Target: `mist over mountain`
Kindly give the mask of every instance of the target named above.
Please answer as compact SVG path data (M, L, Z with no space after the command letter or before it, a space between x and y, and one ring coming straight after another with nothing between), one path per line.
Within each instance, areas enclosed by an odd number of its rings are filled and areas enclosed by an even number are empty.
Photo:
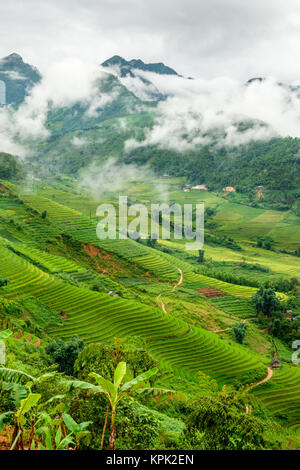
M127 60L119 56L114 56L100 65L90 66L76 59L71 59L59 62L42 77L35 67L25 63L18 54L13 54L0 61L0 79L6 84L7 102L0 110L1 151L21 155L34 171L50 174L57 171L76 176L82 169L100 165L110 158L123 164L150 165L156 172L184 176L191 182L208 184L211 189L229 185L237 187L241 191L249 192L258 185L263 185L275 191L284 189L292 192L289 204L298 201L300 149L299 88L284 85L271 78L250 78L246 84L224 77L208 80L197 78L191 80L180 75L173 69L162 63L148 64L139 59ZM287 198L281 195L277 203L285 207Z

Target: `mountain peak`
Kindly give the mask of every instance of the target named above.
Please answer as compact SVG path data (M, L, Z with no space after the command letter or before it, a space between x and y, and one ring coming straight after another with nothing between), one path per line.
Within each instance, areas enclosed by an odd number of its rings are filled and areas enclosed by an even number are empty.
M139 59L132 59L128 61L120 56L116 55L100 64L104 67L108 67L119 66L121 69L122 74L130 73L132 69L137 69L156 73L164 75L178 75L175 70L167 66L163 62L153 63L146 63Z
M247 84L250 84L254 82L263 83L261 82L265 81L265 78L261 77L254 77L250 79L247 82Z
M23 63L23 59L20 55L16 53L13 53L3 58L2 60L6 62Z
M5 101L6 105L11 104L17 105L21 104L34 85L41 80L41 75L37 69L29 64L25 63L20 55L16 53L13 53L0 60L0 80L5 83L6 92Z

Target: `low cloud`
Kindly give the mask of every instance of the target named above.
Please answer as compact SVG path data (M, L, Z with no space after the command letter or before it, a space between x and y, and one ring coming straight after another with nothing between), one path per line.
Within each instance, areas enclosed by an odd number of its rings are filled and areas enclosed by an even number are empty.
M89 167L81 170L79 177L79 185L80 189L86 192L95 198L96 200L104 194L111 193L115 196L127 188L129 183L135 183L139 184L144 183L150 184L154 187L160 201L165 202L168 198L168 186L156 183L157 178L148 166L137 166L133 164L124 165L112 157L101 164L92 163Z
M199 145L203 145L217 142L217 145L224 145L235 146L249 143L254 140L267 140L275 136L285 136L300 137L300 98L298 90L292 91L290 87L280 85L275 79L267 79L263 81L254 81L250 84L246 85L225 77L212 80L194 79L186 79L174 76L162 76L144 71L144 75L164 94L168 96L167 100L159 103L156 112L154 126L146 132L146 138L142 143L130 138L126 143L126 150L148 145L155 145L180 151L185 151Z
M86 117L96 117L107 104L117 98L119 89L117 88L111 92L101 92L101 83L108 76L96 64L92 66L74 58L69 58L57 63L50 67L40 83L35 86L18 109L10 106L0 108L0 123L1 151L12 152L22 157L26 157L30 152L30 140L45 139L51 135L46 126L48 114L51 109L72 107L75 103L80 103L87 108Z

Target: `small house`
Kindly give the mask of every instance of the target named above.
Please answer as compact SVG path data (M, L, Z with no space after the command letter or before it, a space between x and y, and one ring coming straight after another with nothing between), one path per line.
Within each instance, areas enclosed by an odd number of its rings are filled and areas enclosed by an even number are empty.
M234 187L228 186L224 188L223 187L223 191L230 192L236 192L236 189Z
M110 291L107 293L111 296L109 297L115 297L120 295L116 292L114 291Z
M198 185L196 185L192 187L192 189L197 190L203 190L208 191L208 187L207 189L206 185L200 184Z
M191 189L189 188L184 188L184 192L191 192Z
M270 367L271 365L272 369L280 369L281 367L281 361L278 359L277 358L273 359L270 363Z

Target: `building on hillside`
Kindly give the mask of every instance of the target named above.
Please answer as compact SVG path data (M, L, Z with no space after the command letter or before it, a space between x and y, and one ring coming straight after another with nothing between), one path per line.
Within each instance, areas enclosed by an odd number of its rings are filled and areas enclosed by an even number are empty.
M281 361L278 359L277 358L273 359L270 363L270 367L271 365L272 369L280 369L281 367Z
M197 190L203 190L208 191L208 187L207 189L206 185L200 184L202 185L198 184L200 185L196 185L192 187L192 189Z
M109 291L108 293L111 297L115 297L120 295L116 292L114 291Z
M231 186L226 186L228 187L223 188L223 191L230 192L236 192L236 189L235 188Z
M191 189L189 188L184 188L184 192L191 192Z

